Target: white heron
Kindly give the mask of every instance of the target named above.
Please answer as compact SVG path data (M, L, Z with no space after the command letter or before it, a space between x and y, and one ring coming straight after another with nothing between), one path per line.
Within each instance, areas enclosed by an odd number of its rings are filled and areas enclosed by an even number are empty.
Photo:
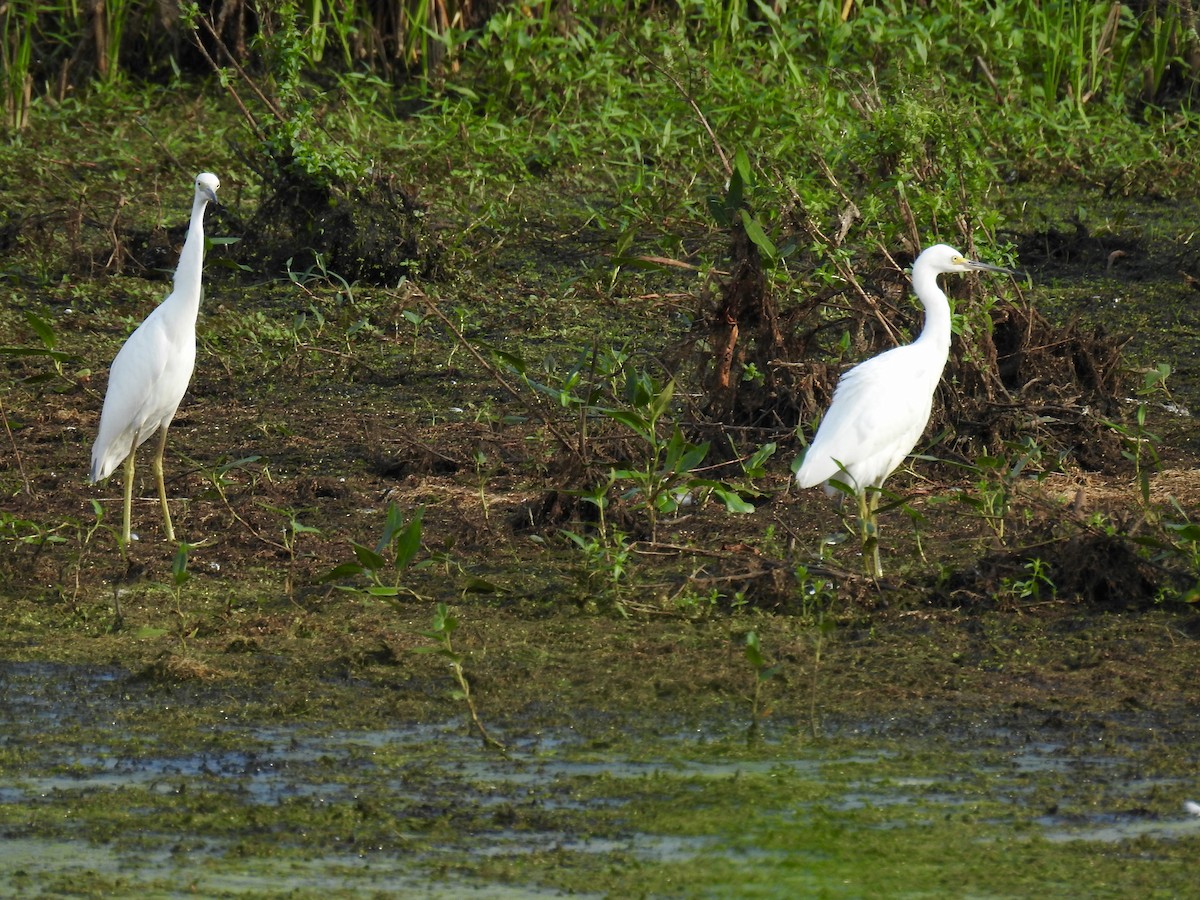
M912 450L930 421L933 396L948 358L951 336L951 310L946 296L937 284L937 275L985 270L1016 274L1012 270L970 260L950 246L940 244L929 247L917 257L912 269L913 290L924 306L925 322L920 336L910 344L896 347L859 364L841 376L830 405L795 477L801 489L833 481L845 485L857 498L865 571L877 578L881 576L875 515L879 492L885 480Z
M173 281L173 290L146 318L124 343L111 365L97 439L92 449L91 482L103 481L125 460L122 547L129 544L135 452L138 447L158 431L160 435L152 466L156 480L168 541L175 541L164 484L163 461L167 431L190 382L196 356L196 323L200 304L204 245L203 216L208 202L216 202L219 179L207 171L196 176L190 224Z

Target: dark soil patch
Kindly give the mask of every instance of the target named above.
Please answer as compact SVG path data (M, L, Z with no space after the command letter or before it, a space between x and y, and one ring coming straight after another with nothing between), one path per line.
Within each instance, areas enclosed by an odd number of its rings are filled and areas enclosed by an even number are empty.
M332 273L350 283L394 286L403 279L436 278L441 272L442 249L426 223L424 207L392 177L379 173L351 184L327 184L284 167L283 174L267 180L271 189L243 230L242 258L257 271L275 275L295 273Z

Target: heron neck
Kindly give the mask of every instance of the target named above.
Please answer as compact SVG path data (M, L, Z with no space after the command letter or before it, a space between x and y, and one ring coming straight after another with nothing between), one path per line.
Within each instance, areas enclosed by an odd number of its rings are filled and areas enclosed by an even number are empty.
M915 343L937 346L948 350L951 340L951 310L946 296L937 283L937 273L928 271L918 271L913 274L913 287L924 307L925 319L923 329Z
M199 194L194 199L189 227L174 278L174 287L173 294L193 310L192 315L198 312L201 290L201 279L204 250L204 239L203 220L207 199Z

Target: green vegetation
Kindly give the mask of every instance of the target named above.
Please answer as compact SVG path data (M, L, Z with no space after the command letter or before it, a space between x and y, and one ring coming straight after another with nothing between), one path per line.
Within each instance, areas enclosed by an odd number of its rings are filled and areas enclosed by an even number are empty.
M1200 557L1197 335L1197 4L941 3L722 0L503 4L486 17L471 2L182 4L177 16L151 0L94 3L18 0L0 7L0 186L0 652L4 664L118 664L121 673L84 689L98 717L18 730L0 750L0 821L7 836L91 845L93 869L76 889L127 893L145 886L132 860L161 857L171 876L201 843L213 894L250 868L306 871L365 879L363 860L390 876L608 893L696 894L1187 893L1195 832L1097 834L1103 822L1170 825L1194 787L1196 626ZM953 355L918 462L882 495L888 580L865 582L834 499L796 490L787 468L810 436L840 370L920 329L902 268L934 239L1031 273L1028 282L947 285L955 310ZM211 209L197 371L173 429L172 510L183 544L149 530L121 556L110 520L118 500L83 482L110 359L168 287L193 174L219 173L224 207ZM260 793L254 753L295 769L330 793ZM54 893L69 877L0 859L18 893ZM104 782L121 760L165 759L145 784ZM313 742L312 757L285 759L289 742ZM1020 755L1052 732L1045 760ZM36 692L37 668L12 694Z

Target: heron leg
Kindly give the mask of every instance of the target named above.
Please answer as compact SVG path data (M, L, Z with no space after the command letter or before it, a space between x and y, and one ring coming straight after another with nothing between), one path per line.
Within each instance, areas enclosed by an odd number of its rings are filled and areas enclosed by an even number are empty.
M136 446L136 437L131 447L124 466L124 498L123 509L122 550L127 550L131 539L131 515Z
M868 491L870 495L867 501L867 529L869 533L869 548L871 553L873 568L872 576L876 578L882 577L882 569L880 560L878 538L878 527L876 511L880 493L879 489L873 488ZM864 549L864 565L865 563L866 548Z
M165 488L163 469L163 462L168 430L165 424L161 429L154 459L152 464L164 520L166 541L175 542L175 537L170 515Z
M862 545L864 573L877 579L882 576L882 572L879 554L877 529L876 508L878 501L878 490L869 486L857 494L859 513L860 536Z

